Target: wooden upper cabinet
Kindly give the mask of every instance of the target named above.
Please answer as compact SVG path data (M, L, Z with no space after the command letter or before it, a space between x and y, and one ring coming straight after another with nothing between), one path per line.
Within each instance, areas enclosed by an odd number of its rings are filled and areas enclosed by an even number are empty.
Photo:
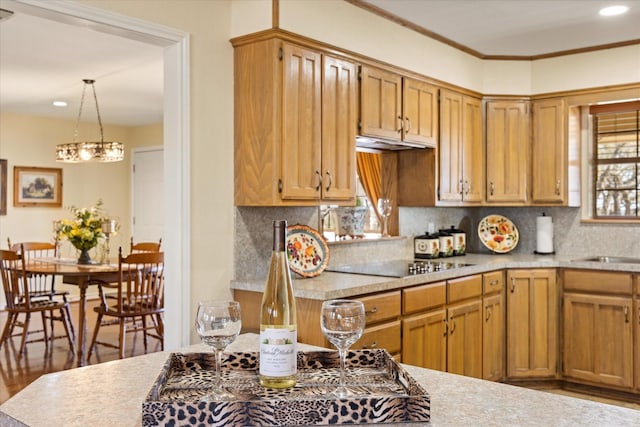
M353 200L356 190L356 151L355 144L358 115L357 104L357 68L354 63L323 54L322 100L322 199L328 201Z
M439 155L439 201L462 201L462 185L461 181L462 171L462 153L461 149L462 141L462 95L458 93L442 89L440 96L440 130Z
M282 196L283 200L318 199L320 195L321 183L321 145L322 141L321 126L321 53L287 43L283 43L282 118L283 123L281 161L282 181Z
M567 176L568 166L567 128L566 124L567 120L566 101L562 99L550 99L533 102L532 107L533 136L532 145L532 204L567 204L568 181Z
M439 125L437 120L438 98L438 88L425 82L409 78L404 78L403 83L403 126L402 139L406 141L422 144L433 147L437 146Z
M236 206L313 206L328 201L345 204L353 202L356 188L355 143L357 120L357 77L355 64L317 50L274 38L240 43L234 48L234 56L235 150L234 154L235 202Z
M451 91L442 89L440 93L440 113L439 188L439 202L462 202L475 204L484 202L484 148L482 130L482 115L481 100L473 97L467 96Z
M400 139L402 127L401 117L402 113L402 79L400 75L373 67L362 66L361 79L361 108L360 135L390 139Z
M361 79L361 106L360 135L415 143L417 147L422 146L436 147L437 143L438 131L437 109L438 101L438 87L423 81L402 76L392 72L368 66L362 66Z
M521 205L527 202L527 189L530 168L529 157L529 102L516 100L496 101L491 100L486 103L486 198L487 202L494 202L509 205Z

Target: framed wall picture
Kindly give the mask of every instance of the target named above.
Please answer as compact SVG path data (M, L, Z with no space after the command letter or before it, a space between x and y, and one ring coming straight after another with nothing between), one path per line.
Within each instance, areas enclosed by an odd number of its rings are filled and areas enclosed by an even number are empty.
M56 168L24 167L18 166L14 166L14 206L29 207L62 207L62 168Z
M6 215L7 205L7 159L0 159L0 215Z

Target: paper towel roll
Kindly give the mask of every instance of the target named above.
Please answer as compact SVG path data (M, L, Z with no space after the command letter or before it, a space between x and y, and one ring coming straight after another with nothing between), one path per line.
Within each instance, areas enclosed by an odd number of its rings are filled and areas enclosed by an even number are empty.
M549 254L554 252L553 245L553 234L554 234L552 218L549 216L541 216L537 218L536 222L537 230L537 247L536 252L543 254Z

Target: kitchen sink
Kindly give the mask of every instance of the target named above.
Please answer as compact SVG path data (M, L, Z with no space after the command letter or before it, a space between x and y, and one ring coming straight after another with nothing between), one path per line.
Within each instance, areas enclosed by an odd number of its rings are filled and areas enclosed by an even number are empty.
M640 258L621 257L611 256L596 256L592 257L589 257L572 260L578 262L590 262L611 263L627 263L640 264Z

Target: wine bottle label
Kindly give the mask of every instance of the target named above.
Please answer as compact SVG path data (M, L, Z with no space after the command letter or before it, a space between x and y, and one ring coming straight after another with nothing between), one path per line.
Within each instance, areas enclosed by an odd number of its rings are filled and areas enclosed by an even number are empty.
M295 375L297 370L296 343L297 345L297 332L281 328L268 328L260 332L260 374L272 377L281 377Z

